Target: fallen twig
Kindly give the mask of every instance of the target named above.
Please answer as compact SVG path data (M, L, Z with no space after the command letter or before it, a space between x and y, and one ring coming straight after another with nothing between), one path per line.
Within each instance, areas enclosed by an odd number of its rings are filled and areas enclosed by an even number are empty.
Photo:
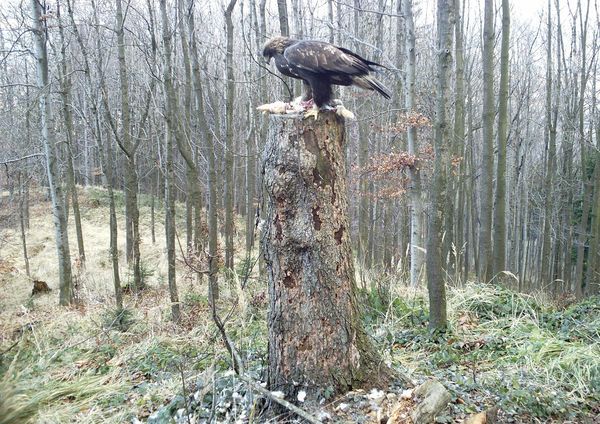
M20 339L15 342L7 349L2 352L0 352L0 356L3 356L11 350L16 346L17 346L20 340Z
M272 392L266 389L248 377L244 375L239 375L238 373L237 377L249 385L253 389L284 407L292 412L310 423L315 424L322 424L322 422L318 419L302 409L288 401L276 395Z

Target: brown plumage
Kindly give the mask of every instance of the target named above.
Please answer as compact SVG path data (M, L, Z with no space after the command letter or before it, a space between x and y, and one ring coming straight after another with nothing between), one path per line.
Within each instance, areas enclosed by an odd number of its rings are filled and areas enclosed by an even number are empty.
M370 72L375 70L375 66L382 67L382 65L368 60L349 50L322 41L306 40L296 40L285 37L274 37L265 44L263 50L263 55L268 62L273 58L278 69L282 74L294 78L303 80L306 89L303 101L313 99L318 108L330 104L332 96L332 85L348 86L353 85L364 89L377 91L388 100L391 96L385 86L372 76Z

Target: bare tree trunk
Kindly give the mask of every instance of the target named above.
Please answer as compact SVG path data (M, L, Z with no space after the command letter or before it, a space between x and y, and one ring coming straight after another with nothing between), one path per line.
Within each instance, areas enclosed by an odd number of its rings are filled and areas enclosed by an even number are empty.
M109 200L110 230L110 252L113 274L113 283L115 294L116 305L118 310L123 309L123 299L120 276L119 265L118 238L118 227L116 213L115 199L113 185L113 154L109 136L107 136L106 148L104 149L101 130L98 116L95 116L98 146L103 174L104 185L107 188Z
M588 271L586 281L586 294L592 295L600 293L600 166L597 162L594 171L594 197L592 209L592 232L590 244L590 252L588 258ZM595 123L596 149L600 148L600 117L597 111L593 111L596 115ZM596 161L599 160L597 152L596 154Z
M125 185L126 233L126 247L127 259L131 262L133 274L133 288L134 292L142 289L141 272L141 262L139 246L140 242L139 227L139 213L137 196L138 188L138 179L136 166L136 152L139 144L132 139L131 114L129 99L129 86L125 51L124 26L125 22L122 7L122 0L116 0L116 22L117 44L121 98L122 142L119 146L125 155L127 163L124 171Z
M165 160L166 176L165 223L168 269L168 280L172 317L173 321L178 322L180 318L180 309L176 279L176 258L175 247L176 227L175 198L174 165L173 138L180 138L180 132L179 125L177 121L177 111L175 93L172 80L171 35L168 16L166 9L166 0L160 0L160 8L163 27L163 36L164 58L165 62L163 78L167 103L167 109L165 114L167 126L165 139L166 155Z
M287 0L277 0L278 15L280 34L281 36L290 37L289 20L287 5ZM294 87L294 83L292 78L287 77L283 77L284 83L281 92L284 98L293 97L293 93L288 93L288 89L293 92Z
M156 244L156 240L155 221L156 221L155 214L155 206L156 200L155 202L156 197L155 193L159 186L158 177L159 172L156 172L157 176L156 181L152 188L151 197L151 236L152 244Z
M329 31L329 40L328 38L329 43L333 44L335 40L334 23L333 1L334 0L328 0L327 3L328 9Z
M593 116L593 122L594 128L590 128L590 139L592 139L594 131L596 141L594 146L596 151L593 155L595 162L594 172L591 183L593 184L593 195L591 215L590 245L588 257L588 266L586 272L585 294L591 295L600 292L600 193L600 163L599 165L600 155L596 152L600 146L600 114L598 113L596 100L594 97L591 112ZM596 77L592 81L592 92L596 93ZM595 64L593 75L597 75Z
M288 13L287 8L287 0L277 0L278 14L279 19L280 35L283 36L288 37L290 36L289 25Z
M247 262L251 257L251 252L254 246L255 236L254 232L256 215L257 211L256 206L257 201L256 197L256 166L257 162L256 157L256 153L258 142L266 137L266 133L268 122L265 116L259 116L253 120L253 127L246 141L246 155L247 155L246 168L246 238L245 242ZM251 0L250 4L251 12L251 20L254 31L256 49L259 51L261 47L264 35L261 31L261 26L256 9L255 1ZM267 98L267 86L264 78L259 78L259 95L261 99ZM254 75L257 79L262 71L261 66L256 66ZM248 106L252 108L253 104Z
M194 83L194 89L196 108L196 116L207 147L208 177L209 202L208 207L208 222L209 232L208 249L209 299L212 305L219 298L218 275L218 263L217 259L218 249L218 225L217 214L218 206L215 150L213 134L210 130L206 117L204 103L204 94L197 48L193 8L194 0L189 0L188 26L190 39L190 50L192 62L192 72Z
M71 197L79 255L80 260L85 264L85 253L80 210L75 178L73 151L74 137L73 120L71 108L71 80L68 67L66 53L67 43L65 39L63 22L59 4L57 1L57 11L58 25L61 43L60 50L61 63L59 69L62 104L66 135L65 143L66 163L67 196Z
M468 224L466 240L467 244L467 257L465 263L465 275L469 275L470 266L472 262L475 274L479 269L479 257L477 223L477 219L478 215L477 211L475 173L474 144L475 146L474 135L474 112L475 108L473 103L474 93L473 95L471 80L467 79L467 97L468 101L467 138L466 159L470 177L468 178L466 191L465 195L467 199L468 205L469 224ZM468 258L472 255L472 261Z
M445 147L448 143L448 133L446 116L447 98L448 72L451 63L452 29L451 15L453 7L453 0L438 0L437 11L438 40L437 45L438 56L437 73L437 93L436 104L434 150L435 155L433 175L431 184L427 246L427 275L430 309L430 319L429 326L433 329L444 330L447 324L444 270L442 266L442 255L440 251L442 247L441 233L444 201L443 195L445 180L445 163L447 152Z
M369 186L366 176L359 177L359 195L360 197L358 215L358 241L357 258L360 265L359 271L362 279L364 280L364 272L370 268L369 234L370 218L372 205L368 196ZM359 131L358 161L360 169L366 167L369 157L369 142L367 122L359 122Z
M372 263L372 246L373 204L369 195L372 191L372 183L364 176L359 177L359 194L360 198L358 214L358 247L357 251L358 261L361 266L359 270L361 274L361 286L365 286L364 271L371 269ZM360 120L359 125L358 156L358 161L360 169L366 167L369 160L370 153L369 138L369 129L368 122ZM362 39L363 30L360 24L361 22L360 5L357 0L354 0L353 22L355 39L354 46L356 52L361 52L363 49L359 41ZM367 110L368 100L362 106L363 110Z
M389 382L391 370L381 365L379 356L361 326L350 241L347 205L344 122L332 112L322 112L316 121L293 117L279 116L271 117L271 127L263 155L264 187L268 196L268 216L262 243L269 279L270 306L268 322L269 328L269 369L268 384L274 390L284 391L287 399L296 399L299 391L307 391L307 401L315 402L329 386L339 393L354 388L375 384L379 387Z
M233 207L234 186L233 175L233 153L234 147L233 120L235 88L234 82L233 55L233 25L232 14L237 0L231 0L225 12L226 29L227 37L226 60L226 72L227 76L226 89L226 131L225 154L225 262L225 268L231 271L234 269L234 230Z
M383 206L383 214L384 214L381 233L382 235L382 247L383 251L382 260L383 268L385 272L390 272L392 269L393 249L394 231L393 222L394 202L390 199L386 199L382 202Z
M423 237L424 204L422 192L419 164L418 163L408 169L411 182L410 189L410 279L411 287L416 287L419 283L422 276L425 261ZM416 67L415 35L412 0L403 0L406 31L406 94L405 105L408 114L416 113L415 95ZM416 126L410 126L407 131L408 151L410 155L418 155L417 130Z
M39 89L39 101L41 121L41 135L44 146L46 159L46 168L53 213L58 261L59 283L60 288L59 299L59 304L63 306L71 304L74 300L73 286L66 216L63 201L63 191L58 176L56 143L54 131L50 95L50 83L48 75L48 65L46 41L46 18L41 16L46 16L37 0L31 0L33 28L37 74L37 85Z
M25 216L25 204L27 201L26 197L27 189L26 187L29 183L28 178L26 172L24 178L22 178L22 174L20 171L18 174L19 198L19 220L23 253L23 255L27 277L31 280L30 265L29 258L27 248L26 227Z
M493 156L494 94L493 80L494 76L494 0L485 0L483 47L483 100L482 119L483 123L481 175L479 191L480 205L479 248L479 262L478 277L480 281L487 282L491 280L493 274L491 265L492 249L491 239L492 199L493 182L492 178L493 168Z
M592 198L592 184L593 172L590 174L585 167L588 163L588 148L585 139L585 98L587 82L589 74L587 64L587 31L589 15L590 1L588 0L586 10L584 16L580 1L578 1L578 14L580 22L580 54L581 58L580 77L580 86L578 104L578 125L580 145L580 159L582 170L581 186L583 199L582 204L582 215L580 223L578 227L577 242L577 255L575 273L573 280L574 290L577 298L583 297L584 271L584 264L589 237L588 227ZM599 164L594 164L595 168Z
M190 57L188 45L189 41L186 36L185 25L183 16L186 12L184 5L183 0L178 0L179 16L179 28L181 40L183 61L183 65L185 69L185 90L184 121L185 127L182 131L181 122L177 125L178 131L176 138L178 148L186 164L186 176L189 189L188 195L190 210L186 218L186 222L188 242L188 247L195 256L200 252L202 242L201 238L202 224L201 220L202 206L202 194L199 179L199 173L192 149L184 136L186 132L190 130L191 112L192 78ZM174 108L174 116L179 116L177 104L175 101Z
M556 126L558 115L558 102L552 105L553 74L552 65L553 61L552 42L551 0L548 0L547 42L546 99L546 126L545 130L546 148L546 165L544 181L544 194L545 198L544 205L544 216L542 250L541 276L542 284L547 284L552 280L551 265L551 227L553 215L554 201L553 203L554 193L553 181L556 168ZM560 68L561 62L560 58L561 50L557 47L558 61L558 67L557 92L560 91Z
M506 269L506 158L508 127L509 70L510 14L508 0L502 0L502 35L500 73L498 132L498 142L496 184L495 202L493 214L493 270L492 274L495 275Z
M458 256L455 265L455 280L465 280L467 273L461 274L465 260L469 256L459 254L463 249L465 238L465 229L468 229L468 210L466 206L465 194L466 188L465 174L466 164L464 159L465 153L465 86L464 52L463 41L464 36L463 27L463 18L460 4L460 0L455 0L455 60L456 64L455 79L455 99L453 156L463 156L463 158L458 165L458 179L456 186L458 192L457 199L457 210L455 216L455 244L454 248Z

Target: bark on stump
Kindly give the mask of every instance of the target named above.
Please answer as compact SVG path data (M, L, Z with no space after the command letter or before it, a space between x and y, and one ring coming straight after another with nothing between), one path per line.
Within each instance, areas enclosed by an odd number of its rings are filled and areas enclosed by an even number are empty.
M341 393L359 387L388 385L393 373L381 360L363 329L360 321L349 231L345 154L345 140L344 121L333 112L320 112L318 119L304 119L296 115L272 115L266 144L263 155L263 182L267 200L267 217L262 239L262 249L268 274L270 301L268 321L269 331L269 389L284 392L286 400L295 402L300 391L306 391L306 402L317 401L328 394Z

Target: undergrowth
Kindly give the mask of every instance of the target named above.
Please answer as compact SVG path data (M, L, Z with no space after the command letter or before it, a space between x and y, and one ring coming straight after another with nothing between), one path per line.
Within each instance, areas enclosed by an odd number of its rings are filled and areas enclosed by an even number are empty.
M533 417L539 420L584 420L598 413L600 386L600 298L591 298L561 310L532 296L516 294L500 287L470 284L463 288L450 290L448 295L450 328L444 334L432 334L428 328L427 302L422 291L362 291L365 323L391 362L418 381L435 376L452 391L454 415L474 412L498 405L504 413L524 422ZM208 316L208 303L205 295L191 292L184 295L183 308L187 315L187 328L170 327L166 322L155 328L145 318L145 306L118 311L106 307L83 317L73 313L62 322L39 323L24 331L17 346L2 356L0 366L0 424L34 421L42 415L46 422L118 422L147 417L156 410L169 412L173 405L181 406L182 385L192 389L205 379L224 380L213 376L230 369L230 361ZM263 304L261 309L247 308L244 316L234 316L229 323L229 333L259 380L266 363L266 322ZM206 397L208 411L213 398Z
M524 421L533 417L544 420L590 420L599 413L600 393L600 298L594 297L572 305L562 310L534 296L516 293L499 286L469 284L463 288L450 289L448 299L450 328L443 334L432 334L428 328L428 315L424 293L405 292L404 295L383 299L371 292L367 293L367 322L374 327L380 343L386 346L394 361L407 368L416 376L433 376L448 385L454 396L454 409L469 413L492 406L499 406L506 414L520 417Z

